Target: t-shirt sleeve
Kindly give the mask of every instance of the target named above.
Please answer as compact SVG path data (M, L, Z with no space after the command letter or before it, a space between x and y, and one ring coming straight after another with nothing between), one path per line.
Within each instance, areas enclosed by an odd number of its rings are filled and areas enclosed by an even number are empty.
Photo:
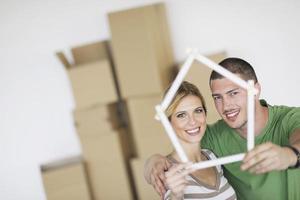
M284 130L287 135L289 138L296 129L300 129L300 108L291 108L285 115L283 118L282 122Z

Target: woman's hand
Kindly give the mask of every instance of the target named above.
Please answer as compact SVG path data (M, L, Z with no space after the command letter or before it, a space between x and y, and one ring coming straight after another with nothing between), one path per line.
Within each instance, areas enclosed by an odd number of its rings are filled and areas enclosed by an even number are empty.
M178 164L174 165L166 172L165 171L166 183L167 188L171 191L171 199L173 200L182 199L184 194L184 188L186 187L187 183L186 176L191 172L187 168L191 166L191 163L186 163L182 164Z

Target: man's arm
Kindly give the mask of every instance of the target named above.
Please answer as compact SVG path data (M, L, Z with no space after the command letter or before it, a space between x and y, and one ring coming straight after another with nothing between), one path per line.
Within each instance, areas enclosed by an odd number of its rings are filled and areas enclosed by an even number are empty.
M290 145L298 149L299 152L300 150L300 127L298 130L297 128L291 136L289 140Z
M269 172L275 170L284 170L290 167L295 165L297 161L297 157L291 149L287 147L282 147L272 143L268 142L269 143L262 144L257 146L252 150L247 153L245 157L241 166L241 170L247 170L252 173L259 174ZM297 128L291 135L289 139L289 144L296 148L300 151L300 128Z
M158 194L163 198L164 195L166 191L165 184L166 186L166 182L165 171L167 171L171 166L171 165L167 159L167 158L161 155L157 154L156 154L147 159L146 163L145 161L144 170L144 176L147 182L152 185Z

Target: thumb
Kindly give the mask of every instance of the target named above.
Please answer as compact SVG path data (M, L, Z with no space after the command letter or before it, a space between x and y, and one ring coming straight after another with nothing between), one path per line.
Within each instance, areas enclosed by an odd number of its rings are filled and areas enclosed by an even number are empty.
M186 167L185 167L188 172L188 173L192 173L198 170L193 167L193 163L192 162L188 162L190 163L187 163Z
M165 164L165 169L163 170L167 170L172 167L172 164L171 163L167 158Z

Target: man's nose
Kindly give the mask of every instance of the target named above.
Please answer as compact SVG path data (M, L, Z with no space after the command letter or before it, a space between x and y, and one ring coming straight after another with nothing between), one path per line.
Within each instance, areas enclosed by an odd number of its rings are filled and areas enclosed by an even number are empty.
M230 110L232 104L231 100L227 97L224 97L223 100L223 109L224 111L229 110Z

